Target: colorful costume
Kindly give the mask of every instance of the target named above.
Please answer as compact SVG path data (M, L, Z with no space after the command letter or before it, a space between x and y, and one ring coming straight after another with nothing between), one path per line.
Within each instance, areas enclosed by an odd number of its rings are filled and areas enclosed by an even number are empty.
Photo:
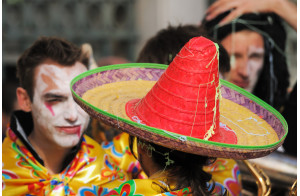
M179 196L177 195L188 196L192 196L192 192L190 188L189 187L174 191L168 191L168 189L166 186L165 182L163 181L163 177L159 177L161 178L153 179L146 179L140 180L142 179L131 180L124 183L119 187L109 192L107 195L122 196L120 195L133 196L155 196L169 196L173 195ZM219 190L215 189L215 191L211 194L217 196L222 195L224 194L224 190Z
M204 167L204 171L208 172L208 173L212 174L212 178L215 183L216 191L221 191L225 186L229 194L234 196L241 195L241 191L242 187L241 183L240 170L235 160L229 159L218 158L213 164ZM137 164L135 159L130 152L129 147L129 135L123 131L119 136L115 137L112 142L105 142L101 144L103 148L113 159L120 167L125 168L135 168L135 170L127 170L131 173L133 172L137 173L140 168L139 164ZM152 180L144 180L146 181L140 180L136 180L129 182L125 183L117 189L121 191L122 189L121 187L126 185L131 187L141 183L152 183ZM136 177L141 178L147 178L146 174L142 172ZM141 191L137 191L137 193L141 194L145 188L137 186L137 187L142 188Z
M69 158L70 161L65 163L64 169L58 174L50 175L46 167L44 167L43 162L33 149L27 139L26 135L30 132L31 122L31 114L19 111L17 111L13 117L11 123L11 127L7 132L7 137L4 141L2 148L2 182L2 190L3 195L88 195L86 194L96 195L100 192L105 195L110 189L117 187L127 180L132 179L130 175L125 174L121 168L119 168L100 146L100 145L86 135L82 136L82 141L75 147ZM130 170L138 171L132 164ZM126 170L129 168L123 168Z
M239 167L235 160L231 159L229 159L217 158L215 162L213 164L204 167L204 171L208 172L208 173L212 174L212 179L214 180L216 187L220 187L218 189L222 188L223 185L227 190L229 194L230 195L234 196L241 195L242 188L242 184L241 179Z
M26 138L21 139L14 133L18 133L24 132L21 125L21 130L8 128L7 137L3 144L3 167L2 171L3 189L3 194L8 195L14 194L21 195L83 195L87 194L94 195L109 195L124 191L136 187L140 187L134 192L140 194L144 193L151 194L149 193L157 194L161 192L160 186L153 186L157 188L147 190L150 186L143 186L140 184L160 184L160 181L148 179L146 175L142 172L138 161L134 158L129 149L128 137L128 133L123 133L114 138L113 142L106 142L102 143L102 148L94 141L84 135L80 148L72 162L59 174L50 175L45 167L38 161L39 157L35 158L32 153L24 144L29 145L31 144L20 141ZM234 186L240 181L239 175L237 166L235 166L236 170L232 171L228 169L230 163L225 165L227 159L219 159L211 166L206 168L205 170L212 173L217 173L217 175L213 175L217 188L216 190L223 190L221 184L224 184L230 193L239 192L241 186ZM175 195L180 193L178 192L187 193L191 190L188 188L163 194L161 195ZM28 114L17 112L15 118L17 121L18 116L28 116ZM132 175L140 179L125 181L132 178ZM220 175L221 172L226 175ZM11 127L15 127L14 123Z

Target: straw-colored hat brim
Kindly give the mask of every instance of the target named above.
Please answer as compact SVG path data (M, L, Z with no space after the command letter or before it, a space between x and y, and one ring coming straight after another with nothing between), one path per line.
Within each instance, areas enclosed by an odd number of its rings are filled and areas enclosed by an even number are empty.
M129 134L160 145L173 149L185 152L206 156L239 159L248 159L260 157L267 155L278 148L283 142L287 134L287 125L283 117L273 108L258 98L240 88L225 81L221 80L221 90L222 94L221 105L223 99L228 101L229 106L224 107L229 109L234 105L242 106L246 111L251 113L252 120L257 115L256 121L259 120L258 125L264 123L266 127L260 129L266 129L268 134L259 134L247 132L247 130L235 131L240 133L236 135L241 138L242 143L234 144L226 143L225 141L215 142L177 134L145 125L131 120L126 116L125 109L126 102L133 98L141 98L152 88L145 88L142 90L135 88L125 87L127 82L139 83L134 81L157 81L167 67L168 66L156 64L122 64L102 67L88 71L74 78L71 84L71 88L74 99L85 111L93 117L110 125L129 133ZM83 96L90 90L103 86L108 86L99 93L99 99L114 105L100 107L90 101L84 100ZM121 93L109 86L115 86L122 89ZM220 110L221 117L226 111L222 113L222 106ZM115 84L124 82L125 86ZM109 91L117 93L111 96ZM270 140L267 144L264 140ZM97 92L94 98L97 99Z

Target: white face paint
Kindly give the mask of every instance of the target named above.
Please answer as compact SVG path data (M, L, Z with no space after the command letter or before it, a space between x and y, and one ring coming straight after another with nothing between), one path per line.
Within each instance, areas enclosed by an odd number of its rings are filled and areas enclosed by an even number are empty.
M249 76L249 85L244 89L250 92L252 92L255 86L260 75L260 73L263 67L264 53L264 48L257 47L253 46L249 46L248 53L248 58L247 65Z
M53 61L47 62L38 66L35 71L35 81L34 94L32 106L32 112L34 123L34 131L39 140L50 145L55 145L59 147L69 148L75 146L79 141L82 134L87 127L89 120L89 116L73 100L70 88L70 83L73 78L79 74L87 70L83 64L77 62L72 66L67 67L59 65Z
M241 87L250 92L252 92L255 87L261 71L263 67L264 51L264 44L262 36L256 32L247 30L243 30L229 35L223 39L221 43L227 51L231 58L231 68L229 74L225 74L225 79Z

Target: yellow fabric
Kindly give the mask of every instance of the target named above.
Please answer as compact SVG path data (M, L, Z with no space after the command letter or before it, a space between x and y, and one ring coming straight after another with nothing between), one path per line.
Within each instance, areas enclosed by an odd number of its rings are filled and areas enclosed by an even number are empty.
M22 143L10 129L2 145L2 191L3 195L47 195L51 196L68 195L87 195L93 193L100 192L104 193L111 189L119 186L119 185L127 180L131 179L130 175L125 174L121 168L119 168L100 146L100 145L87 136L85 136L80 149L73 160L64 171L58 174L50 175L45 167L35 160L35 159Z
M187 187L183 189L174 191L169 191L165 192L162 188L163 187L167 187L165 186L163 181L158 179L134 179L136 180L131 180L124 183L117 188L116 188L108 193L107 195L122 196L124 195L129 196L169 196L173 195L180 196L192 196L191 191L191 189Z
M136 159L131 152L129 148L129 134L122 132L122 133L115 137L114 138L112 142L102 142L102 148L109 157L111 157L114 162L127 173L128 173L132 174L134 178L144 179L148 176L143 172L141 167L139 163ZM136 145L134 145L134 149L133 150L135 155L137 156L137 152Z
M242 181L240 173L239 167L236 161L232 159L217 158L215 162L213 164L204 167L204 171L208 172L208 173L212 174L212 178L213 180L216 184L217 189L221 189L223 185L227 190L229 194L229 195L236 196L241 195L242 187ZM218 191L220 190L215 190Z

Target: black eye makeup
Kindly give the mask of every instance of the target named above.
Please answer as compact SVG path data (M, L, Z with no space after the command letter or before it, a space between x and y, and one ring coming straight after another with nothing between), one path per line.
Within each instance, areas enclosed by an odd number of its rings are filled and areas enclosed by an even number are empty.
M60 102L65 100L68 98L65 96L56 94L48 93L44 95L44 98L45 102L51 103Z

